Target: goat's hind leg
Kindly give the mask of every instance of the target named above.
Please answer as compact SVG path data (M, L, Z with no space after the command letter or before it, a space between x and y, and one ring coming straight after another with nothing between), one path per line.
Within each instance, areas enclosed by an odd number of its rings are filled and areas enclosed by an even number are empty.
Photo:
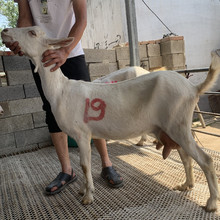
M174 186L174 190L184 191L192 189L194 186L194 179L192 163L192 158L181 148L177 150L183 163L185 171L186 176L186 180L185 183L182 184L175 187Z
M212 212L217 210L217 200L220 198L218 188L218 184L216 175L214 167L212 158L199 147L196 143L191 134L189 132L189 136L184 138L184 135L181 136L181 139L179 144L183 149L185 151L185 155L187 154L193 158L196 161L203 171L206 177L208 184L210 193L210 197L207 202L205 209L209 212ZM191 172L189 168L185 168L189 173ZM189 179L190 174L185 173L187 174ZM184 165L188 164L183 161Z
M84 179L80 189L80 194L83 194L82 203L86 205L86 204L90 204L92 203L94 199L93 198L94 188L91 171L91 151L90 140L91 139L83 141L81 140L77 142L79 146L80 150L80 164L82 168L84 175Z

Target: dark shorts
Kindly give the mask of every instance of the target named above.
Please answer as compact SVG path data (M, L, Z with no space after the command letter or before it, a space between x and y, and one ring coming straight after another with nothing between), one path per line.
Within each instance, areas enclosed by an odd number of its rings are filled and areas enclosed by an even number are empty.
M80 56L75 57L67 59L67 60L61 67L61 69L64 75L70 79L79 80L90 81L90 78L88 70L86 64L84 55L80 55ZM34 69L35 67L31 62L31 66L34 79L41 97L43 102L43 110L46 111L46 122L48 126L49 132L52 133L61 132L61 130L57 124L52 112L50 104L47 100L42 89L40 77L38 73L34 73Z

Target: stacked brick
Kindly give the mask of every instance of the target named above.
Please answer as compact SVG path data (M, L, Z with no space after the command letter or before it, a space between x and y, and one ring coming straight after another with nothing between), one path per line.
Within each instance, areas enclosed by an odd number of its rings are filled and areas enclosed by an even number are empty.
M0 72L5 72L7 80L7 86L3 85L0 76L0 104L4 110L4 115L0 117L0 156L6 154L19 152L33 149L45 146L52 143L50 137L45 121L45 114L42 110L42 102L34 82L29 61L26 57L11 56L8 54L0 54ZM183 37L171 37L156 41L141 42L139 46L139 54L142 67L148 70L153 70L165 66L169 69L181 69L185 68L184 42ZM91 80L101 77L119 69L129 66L130 62L129 49L128 45L123 47L117 47L111 50L99 49L84 49L88 68L90 73Z
M4 110L4 115L0 117L0 155L6 155L10 153L14 153L38 148L46 145L51 144L50 136L45 121L45 114L42 110L42 102L34 82L30 66L29 60L24 57L12 56L0 56L0 72L6 72L7 86L3 86L1 82L0 91L0 104Z

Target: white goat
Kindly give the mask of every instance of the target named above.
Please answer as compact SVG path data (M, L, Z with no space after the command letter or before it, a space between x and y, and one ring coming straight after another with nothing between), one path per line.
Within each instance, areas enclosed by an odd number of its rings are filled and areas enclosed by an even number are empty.
M1 116L4 112L2 107L1 106L0 104L0 114Z
M67 79L62 73L60 69L54 72L50 72L50 67L44 67L41 61L43 52L50 48L67 45L74 40L69 38L59 40L53 39L48 39L43 31L38 27L6 29L2 31L2 37L4 42L11 42L18 41L22 51L31 58L40 74L43 89L46 96L51 105L53 113L61 129L76 140L80 150L80 163L85 176L84 181L80 190L84 195L82 200L83 204L92 204L94 187L91 172L91 153L90 142L91 138L120 139L125 139L135 137L146 133L154 135L164 146L164 149L171 147L177 147L184 165L186 173L186 179L185 183L175 188L182 190L186 190L193 187L194 183L192 168L192 161L191 157L196 161L204 172L207 179L210 193L210 197L207 202L206 207L206 211L215 211L217 208L217 200L220 198L218 188L218 184L213 164L211 157L207 154L197 145L192 136L191 131L191 127L193 111L200 95L213 85L220 70L220 51L216 51L212 53L212 61L208 75L205 81L197 86L193 85L181 75L173 71L169 71L155 72L151 74L147 74L133 79L111 84L101 83L95 83L71 80Z

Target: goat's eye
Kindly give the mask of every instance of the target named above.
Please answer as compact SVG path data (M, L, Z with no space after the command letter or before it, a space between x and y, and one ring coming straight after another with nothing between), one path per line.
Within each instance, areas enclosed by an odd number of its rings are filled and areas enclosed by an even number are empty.
M32 31L27 32L30 34L28 35L31 35L32 37L36 37L37 36L36 32L32 30Z

